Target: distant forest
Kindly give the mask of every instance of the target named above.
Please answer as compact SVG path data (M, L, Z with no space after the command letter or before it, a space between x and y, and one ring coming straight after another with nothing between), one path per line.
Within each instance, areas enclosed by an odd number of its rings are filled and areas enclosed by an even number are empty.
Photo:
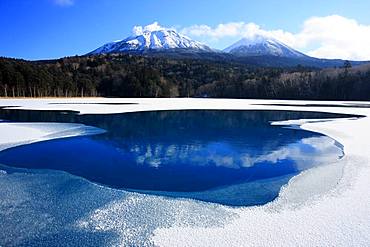
M29 61L6 58L0 58L0 96L5 97L75 97L94 96L117 97L214 97L231 98L296 99L345 100L370 100L370 64L353 67L347 61L341 68L323 69L307 68L300 66L288 68L278 68L256 67L236 62L201 59L186 59L120 54L107 55L75 57L69 57L56 60L40 61Z

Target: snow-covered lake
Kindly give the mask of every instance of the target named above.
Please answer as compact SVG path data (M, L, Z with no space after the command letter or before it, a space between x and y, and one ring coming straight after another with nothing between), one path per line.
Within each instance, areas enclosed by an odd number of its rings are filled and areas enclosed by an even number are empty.
M84 99L0 100L0 107L5 105L8 109L45 110L49 111L11 111L13 120L23 120L29 123L0 122L0 163L10 163L0 166L0 220L3 230L0 234L0 245L79 245L83 246L110 245L209 246L308 246L326 245L345 246L368 246L370 242L370 193L368 189L370 171L368 133L370 106L367 102L328 102L208 99L96 99ZM129 112L168 110L201 110L251 110L255 112L277 110L300 111L301 115L273 119L267 118L278 131L269 133L267 139L262 138L264 133L272 128L268 123L261 129L261 122L253 122L259 127L248 133L241 124L212 129L204 117L206 112L200 111L202 126L208 126L197 135L203 144L213 142L209 149L191 150L186 154L192 157L212 157L214 167L238 164L238 169L244 168L241 161L255 161L261 154L244 159L249 150L244 150L235 145L248 136L260 137L264 147L264 161L282 160L292 153L306 160L316 160L305 167L299 175L296 170L286 181L278 186L276 199L264 205L248 207L232 207L193 196L169 197L116 189L111 185L71 171L50 166L38 167L42 163L49 164L54 160L36 159L34 153L41 153L46 142L54 155L56 164L75 151L80 153L85 142L78 142L68 148L68 140L92 140L99 136L107 136L110 129L108 124L97 126L88 121L65 121L71 114L76 118L92 119L93 114L113 114ZM186 134L175 131L171 138L150 143L151 155L144 164L158 164L164 161L160 151L154 152L159 143L168 147L174 142L178 144L187 139ZM156 122L156 117L147 113L127 125L136 127L141 131L125 137L137 141L141 132L143 136L153 135L161 127L151 127L150 122ZM107 158L95 149L86 149L84 155L91 157L90 162ZM244 154L244 158L222 159L226 147L232 146L233 150L227 149L228 153ZM123 144L138 152L137 159L148 154L148 149L135 148L131 142ZM189 185L194 172L180 185L194 189L196 183ZM170 127L180 128L185 126L177 124L162 127L161 137ZM228 141L220 142L216 137L229 132ZM231 134L235 126L244 130L239 134ZM285 137L281 143L273 143L279 134ZM302 129L285 129L285 125L298 126ZM327 113L350 114L343 118ZM307 152L307 147L314 148L323 152ZM64 111L55 118L55 111L48 115L51 110ZM165 152L177 151L176 147L167 148ZM45 114L54 123L45 123ZM247 120L239 117L242 111L238 111L236 120ZM166 159L170 163L178 163L179 160ZM138 177L139 171L132 178L133 183ZM336 153L331 157L333 149L344 153ZM217 119L221 122L233 116ZM24 168L47 168L50 170L30 169ZM207 179L209 174L205 173L201 176ZM6 115L2 115L3 121L8 119ZM305 146L296 145L303 141ZM326 114L315 114L311 112L321 112ZM352 115L367 116L358 118ZM194 159L198 162L205 162L200 159ZM122 145L112 147L120 149ZM173 181L180 180L174 176ZM154 180L148 184L156 184ZM111 135L119 136L118 132Z

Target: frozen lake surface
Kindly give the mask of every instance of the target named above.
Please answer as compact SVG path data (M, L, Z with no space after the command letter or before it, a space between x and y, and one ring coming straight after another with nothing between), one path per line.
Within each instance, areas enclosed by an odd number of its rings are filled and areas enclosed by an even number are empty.
M157 196L142 190L138 193L124 189L116 189L109 185L62 171L51 169L32 169L0 165L0 226L0 246L245 246L302 246L369 246L370 240L370 178L370 150L367 144L370 137L368 129L370 110L365 107L348 107L349 104L364 105L369 102L345 102L211 99L36 99L0 100L0 106L8 106L14 109L36 110L31 114L27 111L12 111L17 115L12 121L31 121L27 123L0 121L0 149L5 153L23 145L30 147L38 143L71 140L84 140L106 142L102 129L107 129L111 119L107 120L107 124L95 125L94 114L114 114L132 112L167 110L244 110L326 112L351 114L349 118L336 119L337 115L327 115L330 119L319 119L322 115L307 116L315 119L299 119L305 116L283 115L283 119L265 119L275 121L271 124L278 130L285 126L298 127L318 136L300 139L306 145L312 146L319 150L333 149L338 151L337 139L345 155L341 158L329 155L317 155L324 164L303 170L281 187L277 197L272 201L259 206L231 207L217 203L210 203L201 198L191 200L190 193L216 192L221 197L220 190L224 189L223 199L235 188L241 189L243 183L228 184L196 192L184 192L188 195ZM273 152L276 157L289 152L284 147L278 152ZM49 123L39 122L43 117L34 114L47 115ZM258 183L267 179L259 179L244 184ZM50 110L62 110L64 114L56 114ZM271 160L274 156L256 155ZM0 119L10 119L10 115L4 114ZM354 118L352 114L365 116L361 118ZM316 141L324 136L328 141ZM75 111L83 115L73 114L69 111Z
M302 112L276 111L163 111L102 115L77 115L71 112L67 113L58 112L2 110L0 116L3 120L25 122L47 122L53 120L60 122L75 122L104 129L105 133L91 136L63 138L19 146L0 152L0 163L13 167L61 170L109 187L165 196L189 198L235 206L261 205L271 201L277 197L281 187L293 177L303 170L333 162L342 156L343 152L333 139L317 133L281 126L272 126L269 122L293 119L331 118L342 116L337 114Z

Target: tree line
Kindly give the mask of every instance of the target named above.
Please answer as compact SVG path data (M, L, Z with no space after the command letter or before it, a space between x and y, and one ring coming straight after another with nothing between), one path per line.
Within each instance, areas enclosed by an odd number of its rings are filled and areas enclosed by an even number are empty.
M7 58L0 58L0 96L5 97L76 97L93 96L116 97L212 97L245 98L307 99L336 100L370 100L370 65L364 65L353 67L347 62L340 68L325 69L321 70L299 66L291 68L278 68L256 67L236 62L185 58L179 59L173 58L144 56L125 54L111 54L98 56L68 57L56 60L40 61L29 61Z

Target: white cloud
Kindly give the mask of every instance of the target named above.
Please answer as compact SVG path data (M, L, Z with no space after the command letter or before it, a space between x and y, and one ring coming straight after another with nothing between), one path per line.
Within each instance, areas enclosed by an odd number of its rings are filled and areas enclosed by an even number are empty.
M219 39L225 37L231 37L250 36L262 32L261 28L257 24L253 23L235 22L230 23L222 24L217 25L214 29L206 25L196 25L185 28L180 31L186 35L193 36L207 36L215 39Z
M74 5L74 0L53 0L53 1L56 5L63 6L70 6Z
M182 29L181 32L189 36L199 38L208 39L214 43L221 42L223 39L238 38L260 34L271 36L291 46L296 49L301 50L312 56L324 58L337 58L359 60L370 60L370 25L359 24L356 20L347 18L337 15L322 17L311 17L304 22L300 31L296 33L293 33L279 29L277 30L265 30L255 23L235 22L220 24L215 27L211 27L206 25L196 25L188 27Z
M155 22L146 26L134 26L132 32L132 34L138 36L143 34L143 32L148 31L150 32L162 30L163 29L167 29L161 26L160 26L158 22Z
M269 153L260 155L256 157L252 157L248 155L244 155L241 159L242 165L244 167L252 167L257 163L266 162L270 162L276 164L279 160L290 159L294 160L298 169L303 170L312 167L312 165L317 166L321 165L330 164L337 159L340 154L340 149L335 145L335 141L333 139L326 137L308 137L310 138L305 138L298 142L289 144ZM307 145L314 149L310 152L304 151L301 145Z

